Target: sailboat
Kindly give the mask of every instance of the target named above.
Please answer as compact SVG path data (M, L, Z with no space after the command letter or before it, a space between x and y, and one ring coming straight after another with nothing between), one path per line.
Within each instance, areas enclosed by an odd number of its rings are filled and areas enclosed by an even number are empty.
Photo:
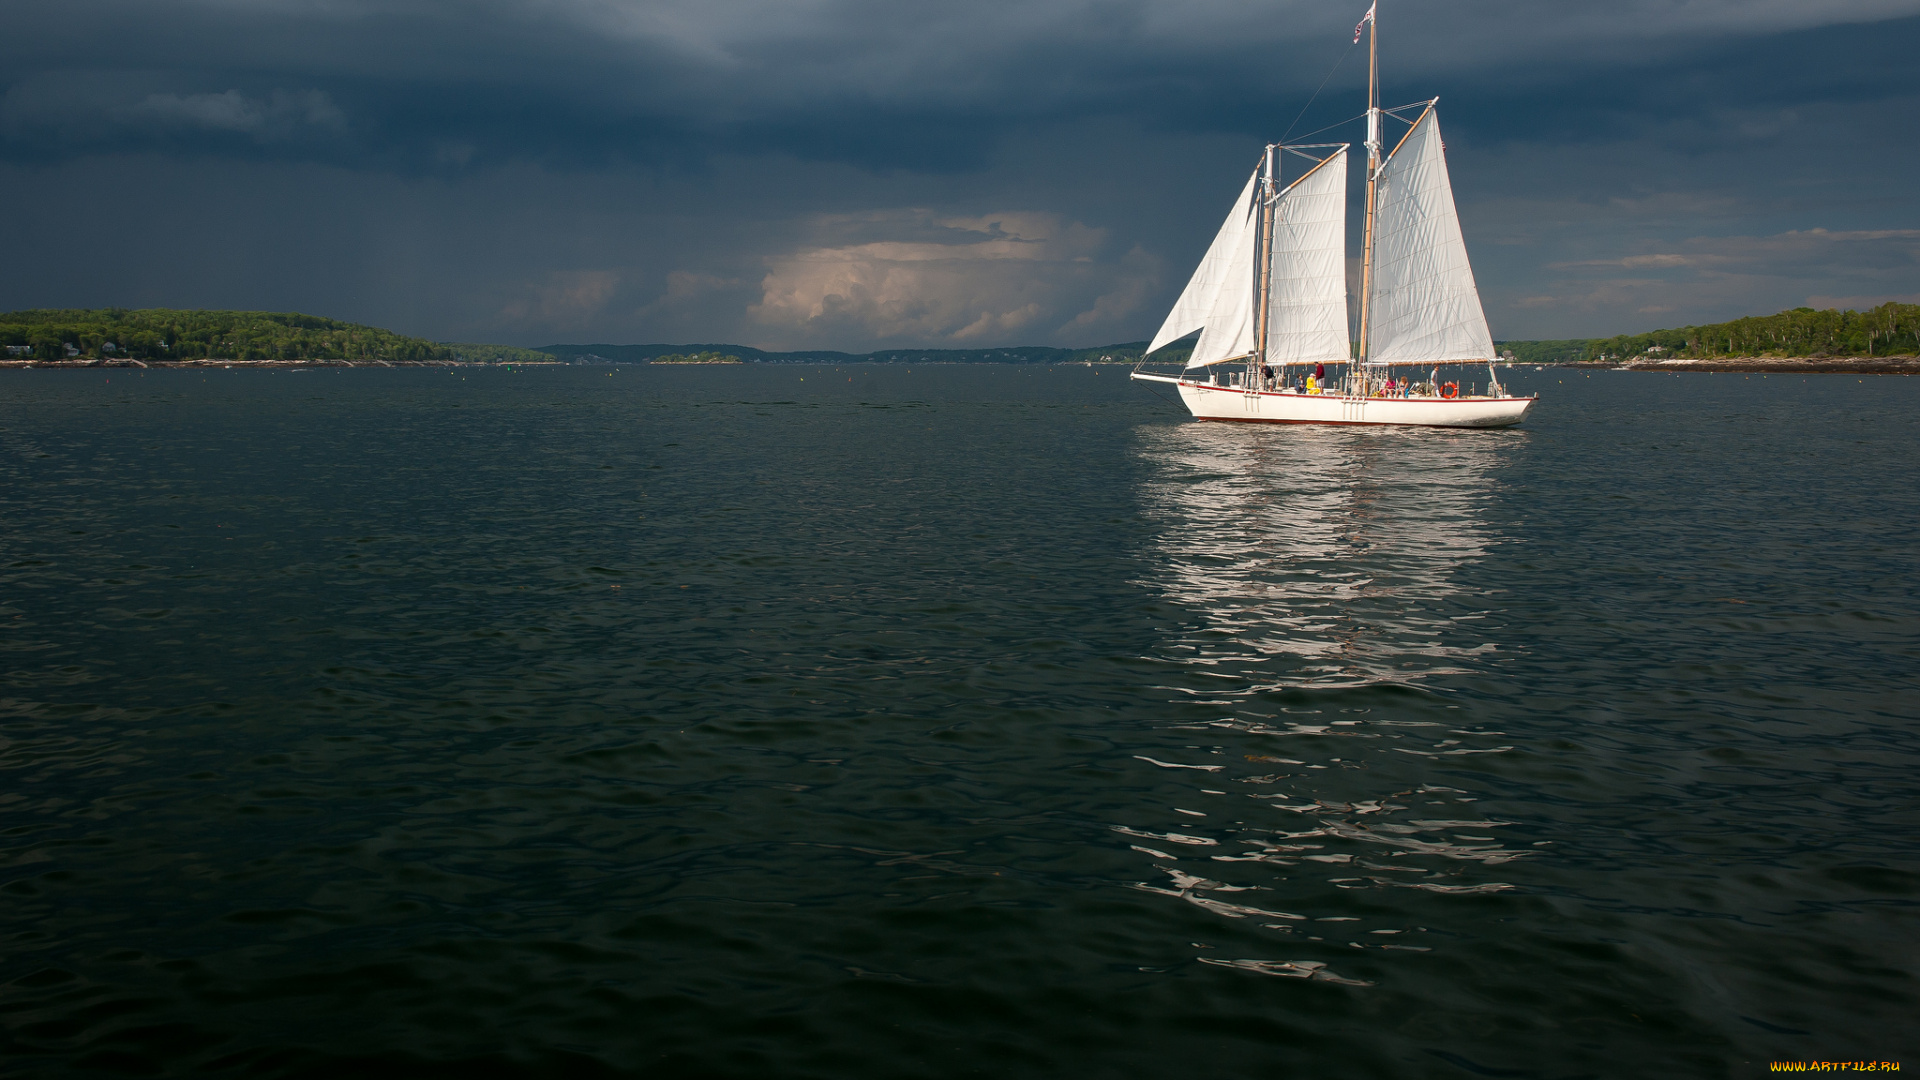
M1193 275L1147 349L1147 356L1198 331L1192 354L1178 376L1135 368L1132 378L1175 385L1192 415L1201 420L1496 428L1521 423L1538 399L1511 395L1499 383L1494 348L1459 225L1436 112L1437 98L1387 110L1379 106L1376 4L1362 21L1369 40L1366 197L1357 347L1349 339L1345 255L1349 143L1269 144ZM1443 375L1443 368L1486 364L1487 380L1480 388ZM1408 123L1406 113L1415 116L1391 152L1382 154L1385 119ZM1298 176L1282 184L1283 167L1296 157L1306 163Z

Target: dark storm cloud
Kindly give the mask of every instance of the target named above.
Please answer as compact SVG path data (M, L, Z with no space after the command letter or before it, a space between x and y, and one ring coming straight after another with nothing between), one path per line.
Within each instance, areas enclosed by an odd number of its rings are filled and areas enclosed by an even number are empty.
M1365 58L1347 46L1363 4L758 2L210 0L202 2L0 3L11 32L0 44L1 244L37 256L0 274L7 306L158 303L315 309L443 338L721 340L836 346L1117 340L1150 334L1263 141L1279 136L1338 60L1342 62L1294 135L1357 113ZM1919 0L1640 0L1606 5L1389 0L1382 17L1386 96L1394 102L1440 94L1463 214L1497 336L1608 333L1835 298L1920 292L1902 232L1920 225L1907 183ZM1718 244L1745 252L1738 266L1695 258Z

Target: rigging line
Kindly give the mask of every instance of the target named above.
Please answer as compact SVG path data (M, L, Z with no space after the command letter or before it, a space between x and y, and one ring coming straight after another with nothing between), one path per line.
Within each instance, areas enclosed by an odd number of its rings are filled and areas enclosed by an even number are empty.
M1357 46L1358 38L1341 55L1305 105L1279 141L1285 143L1287 136L1298 123L1339 68L1344 61L1353 51Z
M1362 113L1308 133L1301 135L1303 139L1310 138L1323 132L1332 130L1365 118L1366 114Z

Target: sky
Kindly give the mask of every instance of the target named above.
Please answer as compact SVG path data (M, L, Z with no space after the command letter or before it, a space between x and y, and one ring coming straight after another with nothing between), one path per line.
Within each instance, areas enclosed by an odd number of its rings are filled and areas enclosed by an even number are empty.
M0 307L171 307L306 311L438 340L506 343L735 343L771 349L975 348L1022 344L1082 347L1151 337L1268 141L1360 141L1366 52L1350 44L1363 2L1318 0L0 0ZM1460 214L1493 335L1500 340L1606 336L1811 306L1920 302L1920 0L1381 0L1383 103L1436 97Z

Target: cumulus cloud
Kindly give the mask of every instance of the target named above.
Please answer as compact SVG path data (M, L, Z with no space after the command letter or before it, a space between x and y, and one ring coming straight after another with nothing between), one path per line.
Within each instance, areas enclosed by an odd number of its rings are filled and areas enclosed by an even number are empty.
M938 343L964 347L1053 340L1064 330L1080 335L1115 330L1143 304L1156 276L1143 252L1110 261L1097 260L1106 242L1106 231L1044 212L1002 213L971 217L943 217L922 209L828 218L819 223L823 232L856 234L893 233L910 237L813 246L768 258L761 299L748 313L768 330L790 341L858 341L875 343Z

